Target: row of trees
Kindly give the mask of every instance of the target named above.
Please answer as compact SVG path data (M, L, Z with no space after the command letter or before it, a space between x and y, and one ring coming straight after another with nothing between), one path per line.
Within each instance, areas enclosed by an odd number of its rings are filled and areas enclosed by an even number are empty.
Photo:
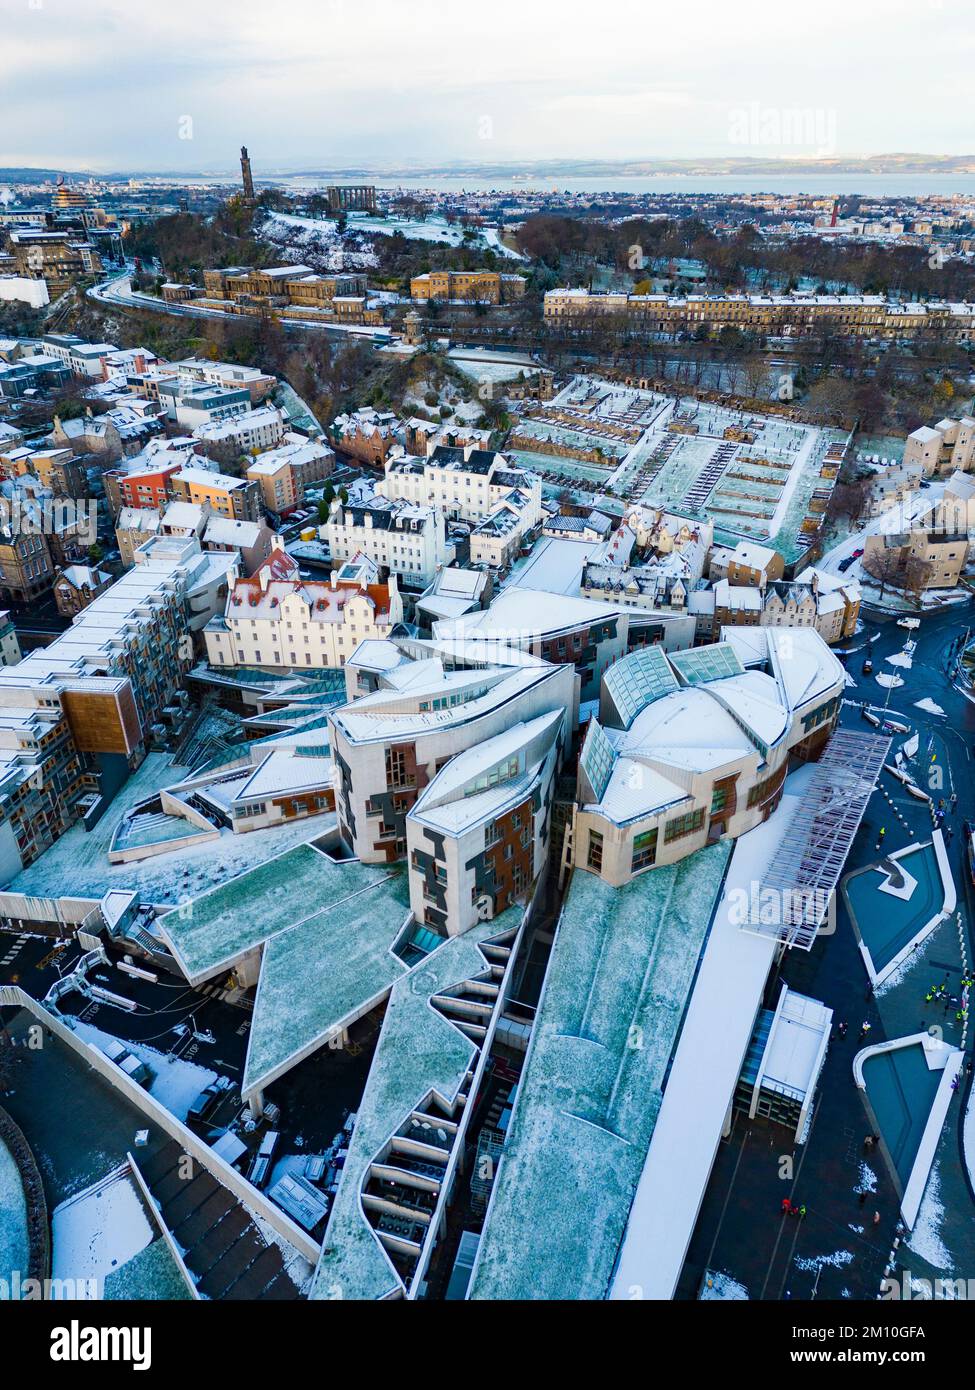
M654 261L681 259L700 260L706 268L711 286L741 288L756 280L784 288L798 284L803 277L868 293L891 293L908 297L962 299L975 298L975 268L961 260L944 260L920 246L885 246L867 243L838 243L813 235L769 243L751 223L721 236L695 216L680 220L635 218L613 224L594 219L543 213L526 219L517 233L519 249L575 284L592 279L600 268L610 267L638 278L641 271Z

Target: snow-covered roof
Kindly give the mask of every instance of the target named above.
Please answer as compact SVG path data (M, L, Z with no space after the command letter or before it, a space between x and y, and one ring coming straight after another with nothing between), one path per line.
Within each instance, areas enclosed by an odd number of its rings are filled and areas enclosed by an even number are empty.
M505 637L517 642L579 628L617 617L626 610L617 605L590 600L572 595L551 593L545 590L509 586L500 593L486 610L477 610L453 622L437 622L434 629L436 636L462 636Z
M616 889L583 870L574 870L556 934L546 979L468 1294L473 1299L602 1299L608 1295L614 1267L661 1104L663 1084L731 847L721 842ZM643 1040L638 1050L631 1045L634 1034Z

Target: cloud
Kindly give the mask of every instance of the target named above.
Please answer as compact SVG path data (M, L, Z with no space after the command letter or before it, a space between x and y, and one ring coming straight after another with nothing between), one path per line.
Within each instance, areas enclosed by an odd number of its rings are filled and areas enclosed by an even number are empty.
M415 0L296 0L270 7L262 0L170 0L163 6L139 6L128 0L21 0L5 10L0 66L5 112L0 161L118 170L232 168L240 142L249 143L259 169L369 162L524 161L559 158L680 157L742 152L728 149L729 113L755 101L764 110L802 108L833 113L838 153L896 149L966 153L973 143L960 94L967 91L975 46L975 27L962 0L819 0L816 6L770 6L767 0L689 0L677 7L649 7L641 0L494 0L490 7ZM192 117L192 140L178 138L184 116Z

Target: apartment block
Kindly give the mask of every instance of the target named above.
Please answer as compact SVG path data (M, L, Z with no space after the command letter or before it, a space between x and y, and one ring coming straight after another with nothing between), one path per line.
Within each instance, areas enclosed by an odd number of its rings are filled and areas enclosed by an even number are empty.
M425 457L389 457L384 464L385 477L376 487L377 493L392 500L439 508L450 519L478 522L491 515L503 501L514 502L523 518L523 530L527 532L542 523L541 479L530 471L510 464L502 454L472 445L456 447L435 444Z
M192 432L202 452L219 463L231 464L244 454L258 453L276 447L285 436L287 429L283 413L274 406L264 406L256 410L248 410L225 419L205 423L196 427Z
M101 257L93 244L75 231L59 230L24 229L10 233L10 241L15 260L17 274L28 279L44 281L52 302L65 292L80 277L98 274L103 268Z
M292 511L302 502L305 489L328 478L334 469L334 455L332 451L316 441L296 441L265 452L246 469L246 477L260 487L264 507L269 511L281 515Z
M427 587L439 569L451 563L455 557L455 546L447 540L444 514L437 509L404 501L392 502L378 495L363 503L336 504L328 521L320 530L333 561L343 565L360 553L394 575L399 575L414 587Z
M967 303L917 302L902 303L879 296L752 295L690 295L683 297L590 291L583 288L559 288L546 292L543 313L548 321L591 319L606 315L619 315L641 331L671 334L704 329L714 336L725 326L756 334L802 337L828 332L861 338L913 339L926 334L965 345L975 339L975 305Z
M926 478L938 475L946 475L954 471L971 472L975 467L975 418L966 415L958 419L945 418L933 426L923 426L908 435L902 464L920 468Z
M905 531L866 536L864 540L863 568L875 581L897 588L907 588L913 591L957 588L968 559L969 545L967 530L959 527L954 515L943 516L933 510L925 521Z
M98 800L100 779L106 759L121 758L137 763L154 728L180 693L184 674L192 660L192 631L206 623L227 590L227 560L203 555L197 543L167 538L146 543L133 570L99 592L77 615L69 628L46 647L32 650L18 664L0 669L0 861L11 874L35 858Z
M168 478L170 492L173 497L199 504L207 503L213 513L240 520L255 521L262 519L263 510L261 490L257 482L249 478L237 478L201 467L184 464Z

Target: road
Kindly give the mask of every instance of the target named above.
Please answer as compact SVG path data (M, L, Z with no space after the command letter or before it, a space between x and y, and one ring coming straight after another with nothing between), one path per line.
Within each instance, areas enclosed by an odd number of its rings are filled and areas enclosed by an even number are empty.
M147 311L179 318L199 319L203 318L239 324L249 322L247 318L192 306L192 302L184 304L168 304L157 297L133 290L131 284L132 270L125 270L89 288L86 292L88 297L104 306L124 310ZM359 337L374 343L378 338L385 344L393 341L392 330L385 328L373 328L351 325L324 325L320 322L280 318L278 322L283 329L321 332L342 340Z

